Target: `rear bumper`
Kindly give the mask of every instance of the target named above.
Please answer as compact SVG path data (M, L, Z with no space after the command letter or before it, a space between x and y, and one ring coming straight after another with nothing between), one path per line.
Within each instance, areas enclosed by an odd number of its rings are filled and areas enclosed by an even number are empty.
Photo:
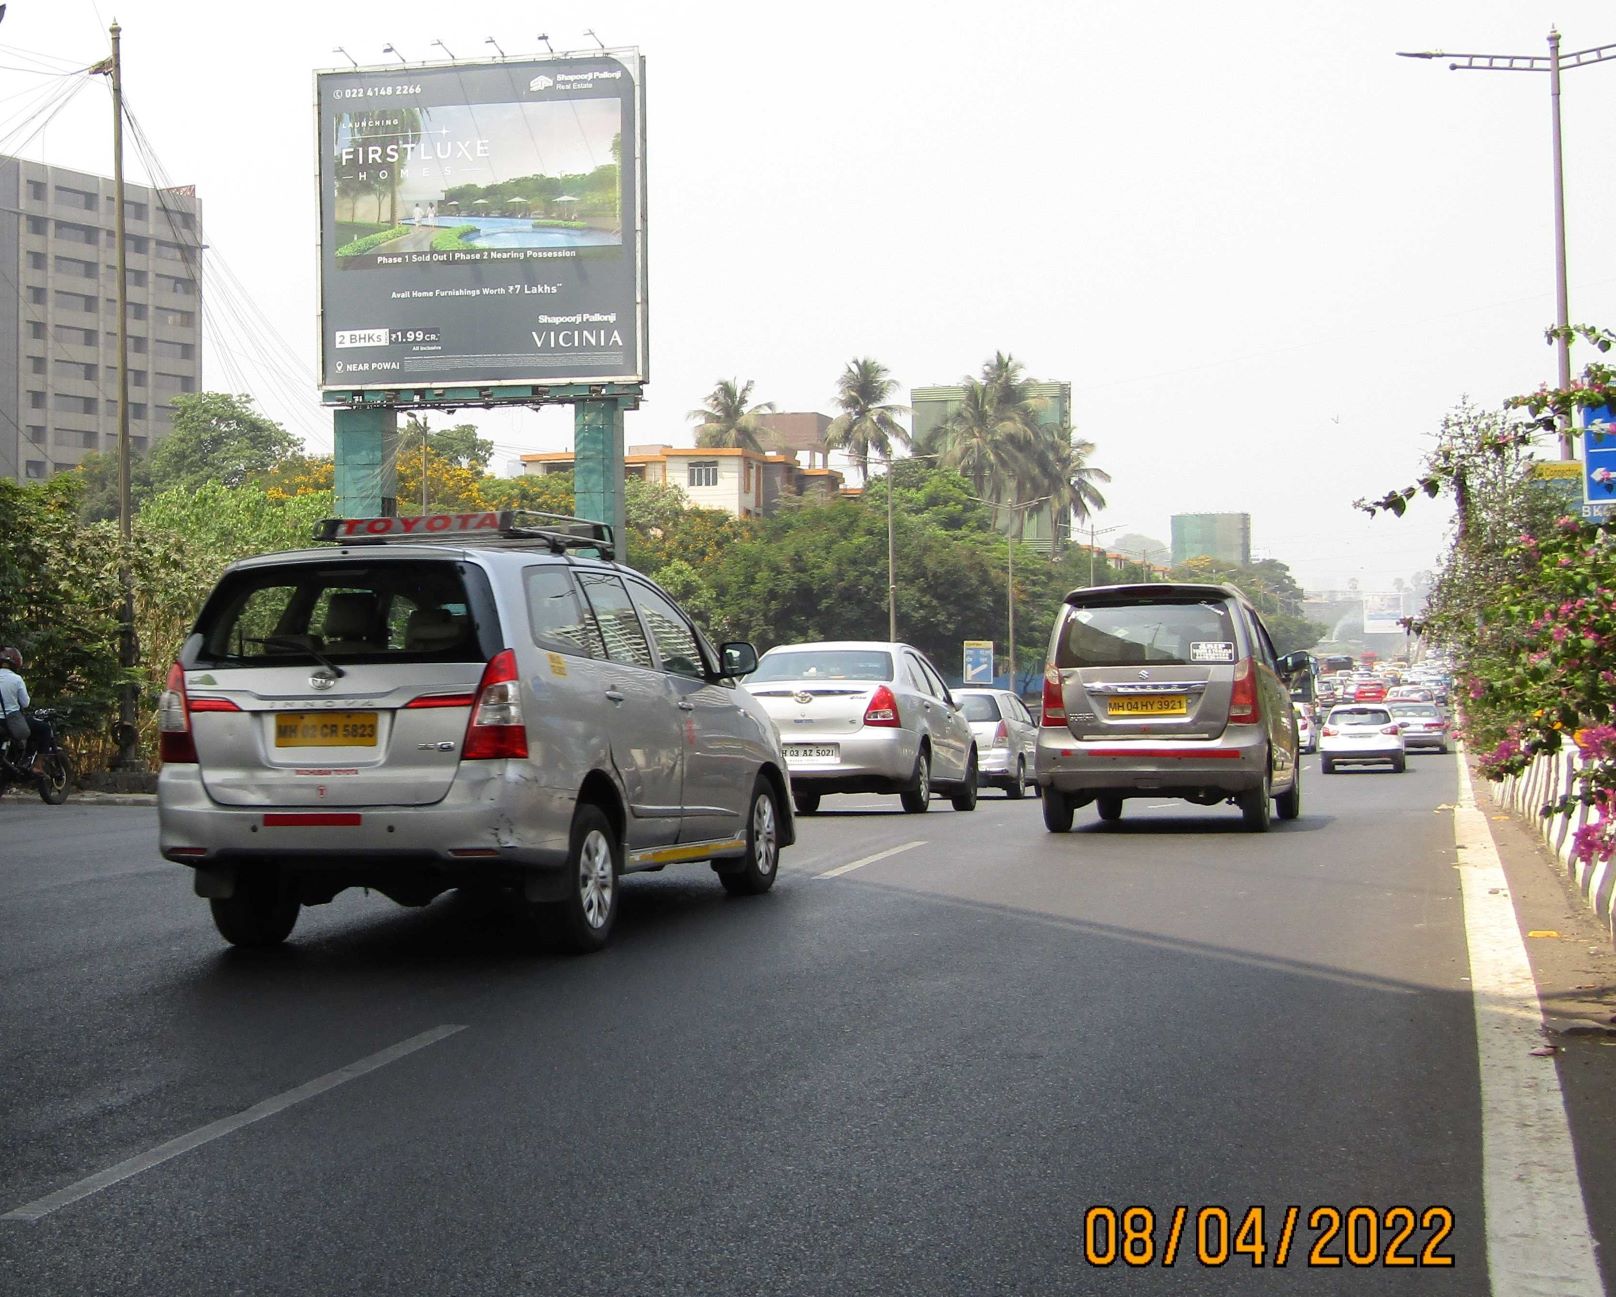
M1077 794L1120 791L1158 792L1170 796L1230 795L1261 787L1266 773L1266 732L1260 727L1251 727L1250 733L1228 730L1217 740L1113 740L1094 742L1077 741L1066 729L1040 729L1036 755L1037 782L1042 788Z
M457 778L441 802L418 806L229 806L214 801L203 786L197 765L164 766L158 780L159 846L165 859L193 866L271 859L295 871L365 875L390 867L408 870L430 865L468 875L564 865L576 796L520 779L506 763L489 763L472 778Z
M788 751L786 771L791 785L813 791L896 791L908 787L914 776L918 746L917 737L908 730L888 730L840 734L821 740L794 733L782 736L787 746L793 743L835 743L839 752L839 760L793 764Z
M1406 749L1402 746L1387 748L1367 748L1363 747L1345 748L1321 747L1320 752L1321 758L1337 765L1353 764L1394 763L1404 756Z

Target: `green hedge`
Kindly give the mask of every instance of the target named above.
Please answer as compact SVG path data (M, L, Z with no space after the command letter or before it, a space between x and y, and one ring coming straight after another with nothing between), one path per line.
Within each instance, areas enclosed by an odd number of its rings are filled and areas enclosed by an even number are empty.
M477 233L479 227L468 224L441 230L434 234L431 245L433 251L450 251L463 250L466 246L464 240L469 236Z
M404 236L410 233L414 227L399 225L359 239L338 248L335 255L339 257L359 255L370 251L382 244Z

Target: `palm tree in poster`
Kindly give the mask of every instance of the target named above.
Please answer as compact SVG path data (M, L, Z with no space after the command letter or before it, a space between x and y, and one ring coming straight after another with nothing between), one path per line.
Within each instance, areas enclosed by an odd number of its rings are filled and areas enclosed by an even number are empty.
M911 442L910 432L898 421L897 416L909 413L908 407L889 401L898 385L884 365L871 358L850 360L838 379L835 403L840 412L825 431L826 448L845 450L859 470L861 482L867 483L869 460L872 450L890 463L893 443L908 447Z
M719 381L707 396L702 407L688 412L687 418L699 424L697 431L697 445L701 447L727 447L762 451L760 435L764 430L760 415L776 410L772 401L747 406L755 382L749 380L743 385L732 379Z

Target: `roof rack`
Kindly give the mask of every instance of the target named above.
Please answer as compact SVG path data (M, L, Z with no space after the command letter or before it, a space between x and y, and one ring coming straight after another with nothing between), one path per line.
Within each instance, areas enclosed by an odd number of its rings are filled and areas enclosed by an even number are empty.
M413 516L323 519L316 527L314 540L352 545L409 541L443 542L452 544L514 542L538 542L557 554L574 549L592 549L607 560L616 557L613 529L605 523L564 515L531 510L507 509L495 511L447 512Z

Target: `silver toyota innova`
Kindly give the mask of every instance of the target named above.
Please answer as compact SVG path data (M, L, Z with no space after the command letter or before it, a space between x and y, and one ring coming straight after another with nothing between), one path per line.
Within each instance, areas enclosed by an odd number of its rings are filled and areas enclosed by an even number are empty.
M621 873L707 860L732 893L765 892L795 831L784 761L775 724L735 679L757 667L753 646L738 641L715 649L668 595L645 577L611 560L610 528L576 519L494 512L326 521L323 548L265 555L231 565L207 600L170 673L160 707L159 845L165 858L189 867L223 937L238 945L274 945L289 935L301 906L326 902L348 887L369 887L404 905L423 905L448 889L504 890L533 916L553 919L565 944L582 951L604 946L617 915Z

